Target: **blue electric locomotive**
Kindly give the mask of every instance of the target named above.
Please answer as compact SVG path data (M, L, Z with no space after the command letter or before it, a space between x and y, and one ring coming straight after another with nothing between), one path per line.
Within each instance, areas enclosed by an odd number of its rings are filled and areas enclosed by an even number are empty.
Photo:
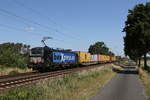
M67 50L63 50L53 49L46 46L44 47L40 47L32 48L30 52L30 61L28 65L29 68L33 68L35 70L43 71L52 70L58 68L66 67L75 66L78 64L77 61L78 63L77 58L77 54L74 52L69 51Z

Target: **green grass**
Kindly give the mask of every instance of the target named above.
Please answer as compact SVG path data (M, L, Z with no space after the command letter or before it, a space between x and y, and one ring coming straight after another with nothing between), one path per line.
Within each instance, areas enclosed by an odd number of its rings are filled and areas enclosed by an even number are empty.
M33 85L26 87L19 87L2 94L0 94L0 100L88 100L93 96L95 95L97 91L105 85L115 74L110 68L103 68L105 69L98 70L88 71L81 74L77 73L72 73L68 75L67 74L64 78L54 79L41 80L41 81Z

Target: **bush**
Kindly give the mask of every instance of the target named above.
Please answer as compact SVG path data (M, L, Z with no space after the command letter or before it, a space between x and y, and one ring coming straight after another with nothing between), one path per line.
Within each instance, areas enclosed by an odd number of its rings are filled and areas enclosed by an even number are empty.
M0 64L8 67L15 67L22 68L26 68L26 63L27 65L28 58L23 56L19 54L13 54L15 53L9 50L8 50L6 51L2 54L1 53L0 60Z
M21 69L26 68L26 65L28 61L28 53L26 54L21 54L20 51L21 53L21 48L25 48L25 45L17 43L16 44L12 43L3 43L5 44L0 44L0 65L2 65L8 67L14 67L23 68Z

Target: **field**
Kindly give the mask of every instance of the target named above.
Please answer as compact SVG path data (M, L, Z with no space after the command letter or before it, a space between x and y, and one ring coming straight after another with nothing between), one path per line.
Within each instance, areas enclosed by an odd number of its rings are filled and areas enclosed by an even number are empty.
M6 93L0 94L0 100L88 100L93 96L95 95L97 91L101 88L110 80L116 75L114 74L116 73L112 72L111 67L100 67L102 68L95 69L88 71L83 71L79 73L72 73L68 75L67 74L64 78L54 79L53 80L51 79L41 80L41 81L33 85L20 87L13 89ZM112 66L111 64L110 66Z
M10 67L11 68L7 67L2 67L0 64L0 76L5 75L11 75L21 73L31 72L32 70L27 68L23 69L22 69L15 67L14 68Z

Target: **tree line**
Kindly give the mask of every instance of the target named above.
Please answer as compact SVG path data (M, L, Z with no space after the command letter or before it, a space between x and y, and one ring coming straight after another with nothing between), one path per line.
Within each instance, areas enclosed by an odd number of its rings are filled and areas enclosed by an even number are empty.
M90 46L88 50L91 54L99 54L111 56L114 56L114 53L111 51L109 49L104 42L96 42L95 44L91 45Z
M6 43L0 44L0 65L4 67L13 67L26 68L27 63L29 59L28 57L29 53L29 51L28 53L30 47L31 46L20 43L8 43L10 42Z
M124 47L125 55L128 56L135 61L138 62L139 67L141 64L141 59L144 58L144 69L148 69L147 62L147 55L150 51L150 3L148 2L145 4L140 4L136 5L133 9L129 10L128 9L128 13L127 20L125 22L125 26L123 30L124 33L125 31L124 42Z
M27 64L29 61L29 54L30 46L25 44L19 43L11 43L10 42L6 43L0 44L0 66L5 67L14 67L23 68L27 68ZM114 52L113 54L105 44L104 42L96 42L95 44L91 45L90 44L89 51L92 54L102 54L107 55L114 56Z

